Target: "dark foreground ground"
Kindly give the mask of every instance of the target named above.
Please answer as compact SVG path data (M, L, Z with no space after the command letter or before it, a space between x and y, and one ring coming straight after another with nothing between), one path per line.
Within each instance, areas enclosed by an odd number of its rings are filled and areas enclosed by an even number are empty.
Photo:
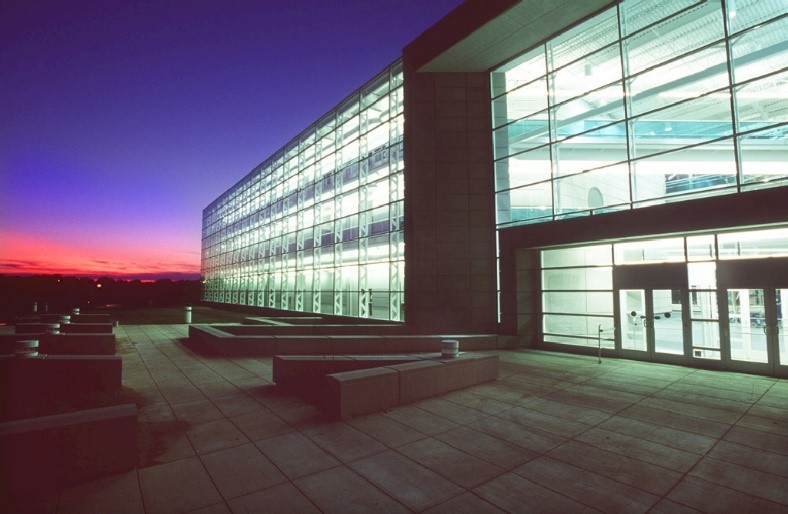
M118 349L124 360L123 387L140 404L138 468L29 498L24 505L28 511L141 513L198 512L534 512L788 512L788 380L611 359L598 364L595 358L530 350L502 351L499 381L342 422L325 420L313 406L279 391L272 383L271 358L224 358L209 354L188 341L181 309L118 311ZM244 316L195 306L194 322L226 322Z

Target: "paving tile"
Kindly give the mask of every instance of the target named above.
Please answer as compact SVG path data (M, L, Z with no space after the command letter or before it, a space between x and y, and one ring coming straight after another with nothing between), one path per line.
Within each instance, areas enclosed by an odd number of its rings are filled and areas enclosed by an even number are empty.
M438 439L468 454L507 470L519 466L541 454L467 427L461 427L435 436Z
M619 413L619 415L654 424L707 436L716 437L720 437L730 429L731 425L714 421L692 417L682 413L676 413L657 408L649 407L641 403L632 406Z
M700 459L701 455L675 448L656 442L598 428L594 428L578 436L577 440L594 447L626 457L629 457L684 473L690 470Z
M266 456L261 453L255 445L251 443L203 455L201 459L217 487L224 498L228 499L240 496L286 482L286 478Z
M667 499L663 498L649 510L649 514L693 514L702 512L691 507L683 505Z
M529 409L551 415L560 418L590 425L597 424L611 417L611 414L607 412L566 403L560 402L550 398L534 398L523 405Z
M445 478L392 450L380 454L353 462L349 465L355 471L392 497L400 501L410 509L420 511L439 504L456 495L460 494L463 490Z
M408 457L412 460L438 473L464 488L472 488L504 473L504 469L484 461L436 439L428 438L400 447L397 451Z
M213 402L216 406L225 416L230 417L262 410L268 412L268 409L244 393L239 391L239 393L219 398L212 398Z
M743 409L735 412L724 410L719 410L714 407L680 401L675 398L665 397L652 397L642 400L641 405L674 413L679 415L683 415L730 425L735 423L742 415Z
M407 426L412 429L427 435L433 435L453 429L458 427L459 425L453 422L413 406L400 406L385 412L384 415Z
M199 459L194 457L173 462L145 468L139 470L139 479L146 513L160 513L183 512L218 503L222 500Z
M282 420L262 406L258 405L259 409L255 411L242 414L231 417L230 420L252 441L257 441L281 435L295 431L296 429Z
M781 406L775 406L760 404L754 405L748 410L747 415L759 417L774 421L782 422L783 427L788 421L788 400L786 403Z
M316 506L309 500L292 484L287 483L227 501L233 514L257 514L263 512L297 514L311 514L320 512Z
M333 422L331 423L323 423L306 429L302 432L318 445L343 462L347 462L378 453L387 449L383 444L344 422Z
M171 405L176 403L189 402L207 399L200 390L192 386L188 386L186 387L180 387L164 389L160 389L162 394Z
M57 513L67 514L71 513L78 514L89 512L111 512L121 514L143 513L144 509L136 470L129 471L100 478L61 491L57 506Z
M403 505L397 502L370 483L346 467L336 467L310 476L298 479L294 483L306 497L324 512L351 513L365 514L371 512L410 512Z
M188 437L198 454L210 452L239 445L250 442L232 422L224 418L198 423L191 425L186 432Z
M485 414L495 414L504 410L511 408L511 404L498 401L473 392L474 388L470 390L464 390L447 393L441 397L447 400L467 406L480 411Z
M698 510L702 512L711 512L772 513L784 512L785 507L773 502L706 481L694 476L687 476L668 494L667 498L681 504Z
M503 386L503 381L499 380L493 384L483 384L468 389L469 392L496 401L515 405L520 401L530 398L531 394L527 393L525 389L520 387L516 389Z
M541 486L513 473L508 473L477 488L472 491L488 502L508 512L582 513L597 513L598 511L551 490Z
M194 423L212 420L222 418L223 414L217 409L211 401L204 399L195 401L176 403L172 404L172 410L177 419Z
M782 476L788 478L788 455L784 455L759 449L728 441L721 440L716 445L706 456L709 457L740 465L751 469Z
M296 432L266 439L256 442L257 447L276 464L279 469L291 479L308 475L339 465L339 461L322 449L301 433Z
M498 508L473 493L468 492L450 499L443 503L425 511L428 514L502 514L506 512Z
M616 413L630 406L634 402L614 399L589 393L580 389L575 389L571 390L557 390L550 393L549 398L554 399L558 401L595 409L610 413Z
M710 482L724 486L771 501L788 505L788 478L747 468L728 462L706 457L689 473Z
M540 457L514 470L515 473L554 491L605 512L645 512L658 501L658 497L639 489L615 481L595 473L546 457Z
M748 412L737 422L737 426L744 427L771 433L785 437L788 437L788 415L781 419L767 418L753 415Z
M468 424L487 416L482 412L464 405L453 402L440 398L431 398L413 404L414 406L441 417L462 425Z
M715 398L689 392L679 392L668 389L663 389L647 400L650 402L656 402L660 400L669 400L673 402L674 408L682 409L682 404L687 405L683 408L687 415L724 423L733 424L748 408L751 404Z
M749 447L758 448L770 452L778 453L782 455L788 455L788 436L785 436L760 430L753 429L736 425L722 438L725 440L738 443Z
M234 395L241 394L241 390L234 385L217 375L219 378L209 382L198 382L197 386L205 397L212 399L215 399L229 397Z
M190 511L189 510L189 514L230 514L230 510L226 503L222 502L194 510Z
M527 429L513 422L492 416L469 425L470 428L504 440L537 453L544 453L566 441L566 438L544 432L531 428Z
M690 399L696 397L703 399L703 403L708 402L714 403L719 402L729 402L733 405L747 406L756 402L766 390L765 386L757 389L753 388L746 390L733 390L725 388L718 384L713 386L696 384L686 381L681 381L670 385L665 389L664 393L669 393L688 394Z
M376 439L392 449L403 445L426 437L425 435L410 428L392 419L381 414L371 414L347 420L348 424Z
M663 467L648 463L623 455L606 451L575 441L568 442L550 451L547 455L552 458L590 471L659 496L666 494L682 477L681 473Z
M599 427L608 430L649 440L679 449L700 454L704 454L713 446L715 439L697 434L665 427L657 426L637 420L621 416L616 416L600 424Z
M589 425L584 424L557 417L524 407L514 407L495 416L497 417L508 420L520 425L537 429L542 431L567 437L574 437L590 427Z

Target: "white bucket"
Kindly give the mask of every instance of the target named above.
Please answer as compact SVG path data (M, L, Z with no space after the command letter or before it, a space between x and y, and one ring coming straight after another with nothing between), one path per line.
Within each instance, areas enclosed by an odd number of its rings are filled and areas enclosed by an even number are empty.
M441 341L441 356L444 358L456 358L459 352L459 341L452 339L445 339Z

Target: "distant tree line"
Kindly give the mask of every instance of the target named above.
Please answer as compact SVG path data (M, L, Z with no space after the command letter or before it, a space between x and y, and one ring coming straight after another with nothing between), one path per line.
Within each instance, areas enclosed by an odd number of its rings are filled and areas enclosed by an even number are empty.
M8 275L0 275L0 321L7 322L12 321L15 316L31 313L35 302L38 312L70 312L75 306L88 311L107 307L122 308L157 307L195 304L200 300L201 284L199 280L175 280L163 279L152 281L128 280L120 280L104 277L96 279L55 275L41 275L24 277Z

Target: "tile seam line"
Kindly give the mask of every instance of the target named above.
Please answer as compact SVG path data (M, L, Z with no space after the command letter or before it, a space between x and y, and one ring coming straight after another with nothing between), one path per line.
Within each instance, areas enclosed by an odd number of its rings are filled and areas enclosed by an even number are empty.
M663 495L662 499L670 499L668 497L676 488L680 484L684 482L687 477L696 469L709 453L711 453L739 422L752 408L773 386L773 384L754 401L750 405L746 410L737 417L733 424L731 424L725 432L719 436L711 447L704 453L700 457L683 475L681 479ZM760 498L764 500L771 501L771 500L757 496L720 484L713 484L730 490L742 493L755 498ZM695 374L700 370L695 370L686 376L688 377ZM680 504L685 505L678 500L670 500ZM694 477L709 482L700 477L696 476Z

